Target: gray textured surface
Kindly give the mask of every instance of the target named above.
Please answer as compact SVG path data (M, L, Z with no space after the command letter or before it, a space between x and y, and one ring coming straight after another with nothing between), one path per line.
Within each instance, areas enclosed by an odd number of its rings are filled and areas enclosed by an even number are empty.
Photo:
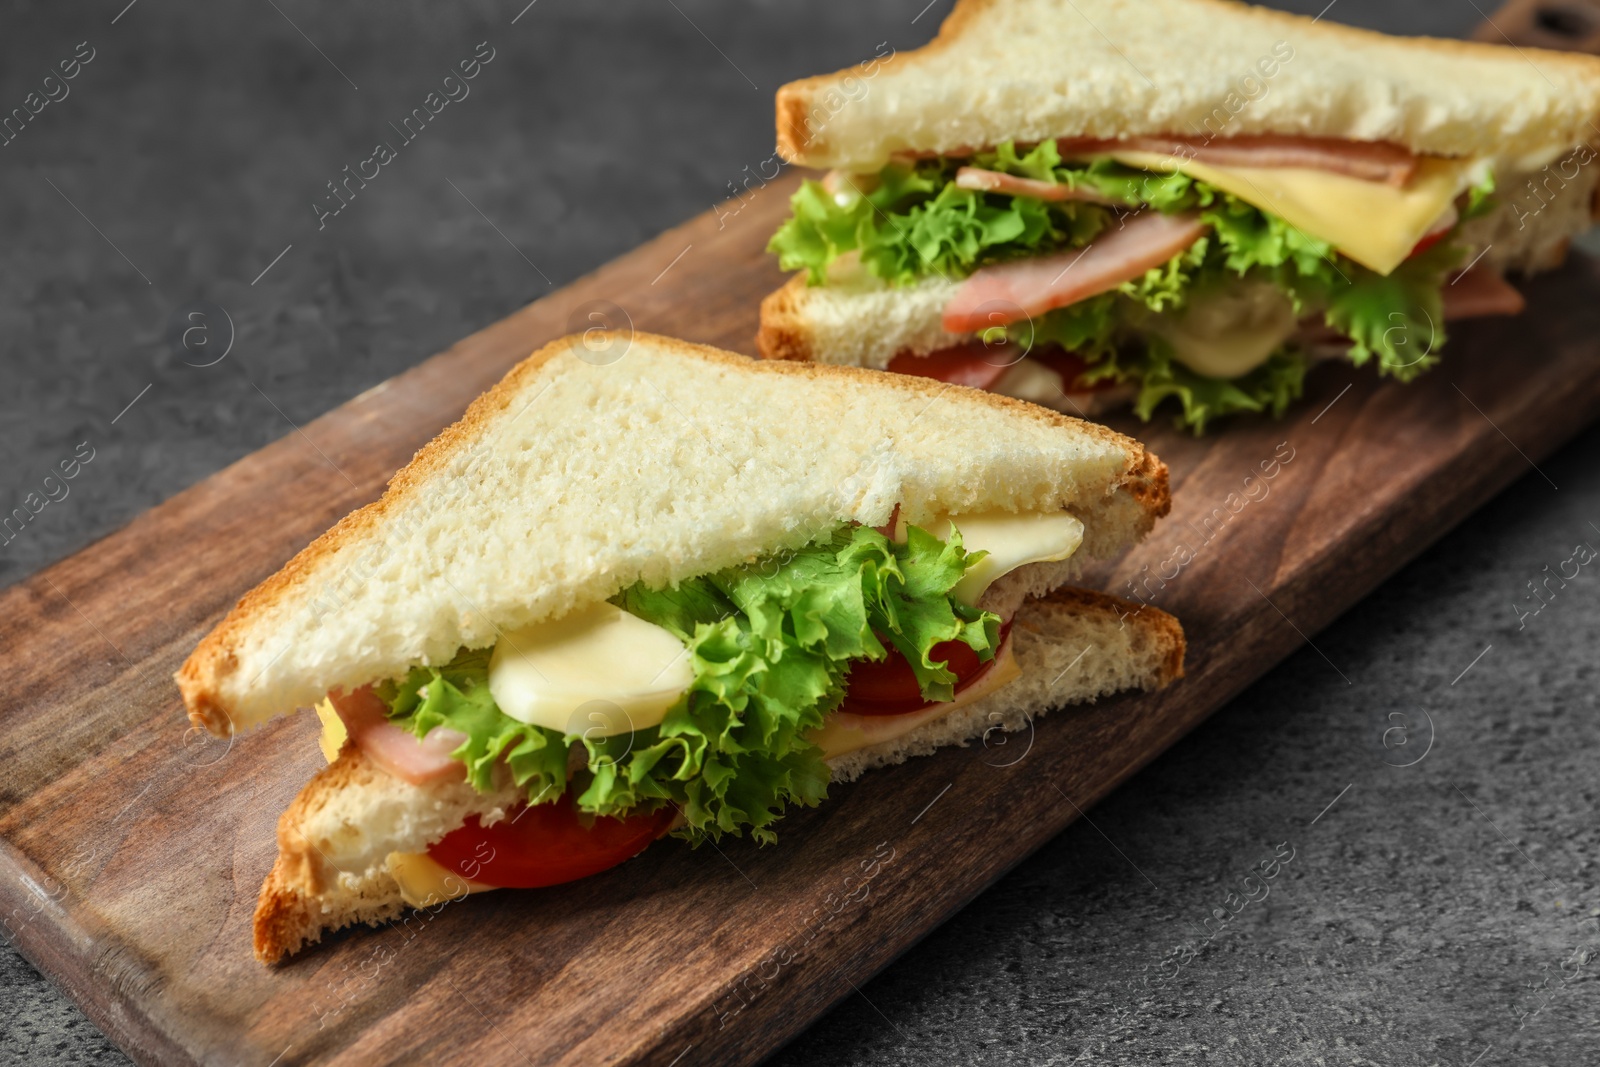
M946 3L912 21L926 0L815 5L709 2L428 4L184 3L115 0L96 9L9 2L0 17L0 105L7 111L86 38L96 57L14 144L0 148L0 502L11 507L82 440L96 453L70 492L0 552L0 584L14 581L92 541L165 497L343 400L711 204L771 150L771 91L783 80L926 39ZM1519 633L1511 604L1583 539L1600 546L1600 433L1592 432L1545 465L1518 485L1322 635L1283 665L777 1056L775 1063L1570 1064L1600 1060L1599 916L1594 635L1600 622L1600 578L1587 569ZM121 1054L9 949L0 954L0 1063L121 1062ZM467 99L452 105L320 234L310 202L483 39L497 50ZM1467 0L1337 0L1327 17L1410 32L1464 33L1480 16ZM1242 873L1286 840L1297 852L1271 889L1168 982L1161 963L1172 948L1201 943L1200 928ZM200 296L227 307L238 335L230 357L207 370L183 365L162 338L172 309ZM1415 767L1388 768L1422 749L1381 746L1395 710L1421 724L1431 714L1436 744ZM257 284L250 282L289 243L294 246ZM1285 5L1315 15L1326 0Z

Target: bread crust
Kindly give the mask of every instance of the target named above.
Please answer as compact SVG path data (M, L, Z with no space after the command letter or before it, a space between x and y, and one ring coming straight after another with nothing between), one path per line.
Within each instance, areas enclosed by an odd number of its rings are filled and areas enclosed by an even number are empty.
M1056 591L1046 598L1050 603L1079 610L1087 614L1113 615L1123 621L1134 618L1147 634L1163 646L1164 654L1159 675L1153 688L1162 688L1184 677L1187 648L1186 636L1178 619L1165 611L1099 591L1076 587L1067 587Z
M1509 49L1499 44L1429 37L1399 38L1388 34L1230 0L1182 0L1185 5L1205 9L1230 24L1242 19L1276 30L1295 42L1313 39L1360 47L1382 42L1387 47L1400 46L1414 54L1433 54L1456 58L1503 58ZM819 98L830 91L838 92L844 80L855 76L855 67L787 83L778 90L775 103L778 153L792 164L824 168L845 165L846 161L830 158L825 131L811 127L810 119ZM881 62L877 74L938 60L995 9L1003 6L1004 0L958 0L933 40L919 49L898 53ZM1600 79L1600 58L1576 53L1533 48L1519 48L1522 59L1531 63L1536 59L1541 69L1556 69L1593 79ZM1413 141L1404 143L1414 151L1427 152L1427 148ZM950 153L953 146L914 146ZM1056 136L1076 136L1084 131L1062 129ZM1162 134L1174 131L1149 129L1129 132ZM1301 134L1309 131L1298 129L1280 132ZM1125 4L1150 0L1119 0ZM972 145L970 151L990 146Z
M806 152L815 140L809 119L814 98L834 86L843 78L850 75L854 68L847 68L831 74L818 75L788 83L780 87L776 97L777 152L788 162L806 166L814 166ZM896 53L881 63L879 73L904 66L916 60L935 59L951 46L995 4L996 0L957 0L932 41L918 49Z
M786 284L763 299L760 306L758 335L756 341L758 351L763 359L808 362L815 360L814 337L800 303L800 297L808 283L806 275L801 273L793 276Z
M550 360L585 340L583 335L573 335L548 343L511 369L499 382L471 403L463 416L417 452L411 462L394 475L380 499L348 515L291 559L283 568L243 596L223 620L200 643L174 676L191 722L218 736L231 736L235 727L223 694L224 682L239 669L238 647L253 618L291 590L322 561L374 529L411 494L423 490L428 477L446 466L459 451L467 448ZM1170 510L1167 467L1140 443L1103 426L1059 414L1013 399L972 390L961 390L960 402L988 405L1074 435L1094 439L1126 454L1124 473L1114 488L1126 489L1144 512L1141 533ZM708 346L642 333L615 338L749 373L831 379L914 394L931 400L950 387L932 380L863 369L805 362L755 360Z
M330 879L323 874L328 861L308 839L306 828L314 814L337 802L342 792L392 786L387 775L348 740L335 761L312 777L278 821L279 854L260 891L253 921L253 947L258 960L271 965L320 940L325 933L359 923L378 925L400 917L407 909L398 884L383 866ZM1186 640L1179 621L1165 612L1097 591L1064 586L1029 604L1136 628L1139 635L1160 650L1155 672L1143 680L1147 689L1163 688L1183 676ZM900 762L908 755L931 747L924 738L942 737L943 720L936 719L900 738L840 759L852 761L843 781L853 780L862 768ZM981 725L975 733L948 743L965 743L995 727L986 712L987 699L972 706ZM418 806L434 804L435 793L413 786ZM1017 618L1025 626L1027 605Z

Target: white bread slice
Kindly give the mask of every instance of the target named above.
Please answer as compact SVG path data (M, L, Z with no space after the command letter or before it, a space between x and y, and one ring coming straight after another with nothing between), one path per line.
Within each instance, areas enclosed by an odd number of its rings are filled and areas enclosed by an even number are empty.
M1025 142L1076 136L1299 134L1400 144L1420 154L1496 158L1509 171L1534 171L1600 133L1600 57L1448 40L1399 38L1225 0L959 0L934 41L920 49L784 86L777 95L778 149L786 160L808 166L873 172L898 151L952 154L1014 140ZM1293 52L1283 61L1280 41Z
M244 598L186 661L176 677L192 720L222 735L318 700L331 690L398 676L415 663L445 663L462 647L490 646L501 632L566 614L642 580L662 586L808 542L843 521L884 524L898 501L910 521L980 509L1069 510L1086 523L1085 553L1104 556L1141 537L1169 506L1166 468L1137 442L1102 428L979 391L896 375L808 364L765 362L651 335L591 335L554 341L522 362L398 473L381 499L347 517Z
M474 814L496 822L518 798L515 788L479 795L462 783L417 788L387 775L348 743L335 762L313 778L278 822L279 856L261 891L254 920L254 951L262 962L273 963L339 928L362 922L376 925L399 917L407 908L385 862L390 852L419 852ZM1065 589L1025 604L1016 616L1011 635L1021 676L999 690L896 739L840 757L832 763L835 782L849 782L870 768L897 763L951 744L965 745L994 729L1021 730L1046 710L1083 703L1124 690L1160 688L1182 675L1185 642L1177 621L1163 612L1099 593ZM1014 760L1016 750L1006 749L1004 759Z

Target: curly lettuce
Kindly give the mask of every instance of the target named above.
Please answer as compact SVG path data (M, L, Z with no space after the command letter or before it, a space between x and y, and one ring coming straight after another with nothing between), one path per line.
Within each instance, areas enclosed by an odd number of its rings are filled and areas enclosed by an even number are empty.
M838 705L852 661L884 659L890 645L906 657L927 700L951 700L956 678L931 650L943 641L960 640L988 661L997 650L999 619L954 600L949 593L983 553L966 553L957 530L945 542L914 526L901 544L870 528L843 526L799 550L658 590L637 584L612 599L618 606L673 633L685 644L695 681L658 726L606 739L566 734L516 722L498 709L487 687L489 650L462 651L445 668L417 667L403 680L377 688L395 722L420 737L439 724L459 730L469 738L453 755L467 763L469 781L481 791L492 787L495 763L503 758L530 803L548 802L572 787L579 810L596 815L619 815L671 805L685 817L682 835L694 841L747 832L763 843L776 839L771 827L789 805L813 806L824 798L830 772L808 735ZM567 779L568 754L578 745L583 749L583 768Z
M892 284L905 284L932 273L959 279L986 263L1086 245L1112 222L1112 212L1104 205L1078 201L1052 201L963 189L953 183L959 162L939 159L887 165L872 178L856 179L836 196L817 181L806 181L791 199L792 213L767 245L785 270L805 269L812 284L824 283L829 265L848 252L859 252L864 268ZM972 158L973 166L1035 180L1087 189L1130 207L1146 207L1166 213L1200 211L1217 231L1217 252L1235 271L1292 261L1306 265L1332 254L1332 247L1237 199L1180 173L1149 172L1104 159L1088 163L1063 163L1055 143L1047 140L1020 156L1011 142Z
M1300 316L1315 315L1351 342L1349 357L1357 366L1375 362L1378 372L1407 382L1434 364L1444 340L1441 289L1465 255L1453 238L1409 259L1389 275L1380 275L1341 255L1328 243L1267 212L1180 172L1151 172L1103 159L1062 161L1056 143L1047 140L1024 152L1009 142L971 158L971 165L1032 180L1091 190L1118 204L1170 213L1195 212L1211 227L1211 234L1162 267L1109 292L1010 327L1004 332L1020 347L1055 343L1091 364L1082 384L1108 380L1136 385L1135 413L1148 420L1161 400L1173 398L1181 408L1177 425L1199 432L1218 416L1244 411L1281 414L1300 393L1307 359L1290 344L1248 375L1228 381L1209 378L1186 369L1147 327L1151 314L1182 314L1195 291L1221 279L1268 281L1287 296ZM786 270L805 269L813 285L825 282L829 266L845 253L859 253L863 268L897 286L934 273L956 280L991 262L1084 246L1113 222L1110 207L966 190L952 184L959 161L938 159L889 165L835 197L818 182L806 182L793 198L794 212L768 244ZM1485 171L1468 192L1463 222L1494 208L1494 177Z
M530 804L556 799L565 791L568 742L555 732L515 720L500 711L488 689L488 672L491 649L462 650L443 667L416 667L401 680L382 683L373 690L389 708L390 718L420 738L439 725L467 734L467 740L450 755L466 764L468 781L480 792L493 789L496 764L504 761L516 785L527 790Z

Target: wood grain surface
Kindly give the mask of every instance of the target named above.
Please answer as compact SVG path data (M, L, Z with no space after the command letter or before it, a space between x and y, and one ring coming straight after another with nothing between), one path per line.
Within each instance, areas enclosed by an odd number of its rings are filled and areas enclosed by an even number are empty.
M566 888L487 894L383 930L346 933L276 970L252 960L248 920L275 852L274 821L320 762L312 717L286 718L232 742L211 741L188 728L169 674L232 602L345 512L375 497L390 474L517 360L548 339L602 320L752 352L758 299L783 280L762 250L795 179L788 177L676 229L305 426L168 501L93 546L0 594L7 694L0 722L0 909L7 935L140 1063L295 1063L716 1064L754 1062L816 1018L1498 491L1600 414L1600 269L1581 259L1533 284L1525 317L1459 325L1443 365L1412 386L1400 387L1340 364L1313 373L1304 402L1284 421L1239 420L1200 440L1126 422L1172 466L1175 511L1137 551L1092 575L1100 586L1127 596L1135 579L1144 598L1180 616L1191 639L1188 679L1162 693L1051 713L1031 732L877 771L784 823L777 847L659 845L618 870ZM1345 684L1333 664L1307 684Z

